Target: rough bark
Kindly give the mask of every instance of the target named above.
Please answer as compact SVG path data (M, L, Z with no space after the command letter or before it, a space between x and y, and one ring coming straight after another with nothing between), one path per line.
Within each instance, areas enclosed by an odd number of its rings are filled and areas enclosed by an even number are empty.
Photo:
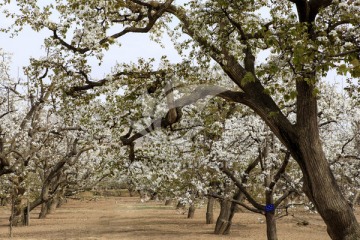
M226 235L230 233L231 226L232 224L232 220L235 214L239 209L239 207L237 203L236 202L232 202L231 204L229 217L228 219L229 225L225 232L224 231L224 235ZM238 190L235 194L233 198L234 200L239 201L243 201L245 197L241 192L241 191Z
M278 239L277 236L276 221L275 216L275 207L273 210L269 210L267 209L265 213L266 222L267 236L268 240L276 240ZM265 197L267 206L272 205L274 205L273 192L273 188L269 188L271 189L270 191L266 191ZM270 186L269 185L272 180L270 175L268 175L266 179L266 186ZM288 164L285 164L285 168L286 166ZM275 175L274 180L276 177Z
M56 207L59 208L65 203L67 202L67 199L65 197L61 196L60 198L59 196L59 200L58 203Z
M166 199L165 204L165 206L168 206L172 204L172 199Z
M151 193L151 195L150 200L154 200L158 201L159 199L158 193L154 192L155 193Z
M187 218L190 219L194 218L195 211L196 209L194 204L191 204L189 207L188 214Z
M245 197L243 193L238 189L235 194L233 198L234 200L236 200L232 202L231 201L230 211L228 215L227 223L227 227L221 229L224 229L224 231L222 232L217 233L220 234L226 235L230 233L232 223L232 219L239 208L238 204L235 201L236 201L243 201ZM246 176L254 169L259 162L261 158L264 151L260 151L263 152L250 164L248 166L245 171L245 173L241 180L242 183L247 183L248 179ZM219 226L215 226L215 229L220 229L222 228ZM220 220L220 222L217 221L217 224L222 224Z
M276 223L275 214L272 210L272 212L267 212L265 215L266 219L267 237L268 240L275 240L279 239L277 237Z
M13 183L17 185L15 187L14 185L13 202L13 211L11 219L10 219L12 226L21 226L25 224L24 219L24 207L26 204L24 197L26 190L25 188L21 186L23 179L19 178L17 178Z
M313 72L305 76L303 81L297 81L296 85L298 94L297 101L297 122L296 127L297 133L297 145L290 151L299 164L304 175L304 192L314 204L327 226L328 233L333 240L351 240L360 239L360 227L351 208L342 194L338 185L336 182L322 148L317 117L317 97L314 93L315 87L313 83L308 83L305 79L315 79L315 73ZM309 24L308 31L309 39L315 39L316 35L313 30L313 26L315 18L320 8L325 8L331 4L332 0L312 0L308 2L300 1L295 1L299 15L299 22Z
M27 201L27 206L24 210L24 214L23 212L24 217L23 222L25 226L29 226L30 224L30 203L28 199Z
M315 87L305 81L301 81L297 83L298 98L297 103L297 124L296 126L298 135L297 142L297 146L292 146L292 155L299 164L302 170L304 177L304 191L307 196L314 204L317 210L327 225L327 229L328 233L333 240L347 240L360 239L360 227L351 208L342 193L330 169L330 165L326 159L322 147L319 131L317 116L317 100L314 91Z
M57 199L57 201L56 208L60 208L65 202L66 204L65 190L66 192L66 186L62 186L57 193L56 197Z
M48 214L50 214L54 212L58 204L59 200L59 198L57 197L56 197L52 198L52 199L48 201L47 206L48 209L47 210Z
M176 208L177 209L181 209L185 207L185 205L180 201L178 201Z
M42 203L41 206L41 210L39 214L39 219L45 219L48 214L52 213L55 209L58 203L59 202L55 199L57 198L52 198L47 201Z
M6 197L1 197L0 200L0 206L7 206L5 205L9 204L10 200Z
M350 206L342 194L335 180L328 163L325 158L324 154L319 146L320 143L316 141L311 141L309 137L308 140L303 140L303 144L300 148L303 155L304 164L303 168L304 180L304 192L314 204L317 210L322 217L326 224L328 233L333 240L347 240L360 239L360 227Z
M206 224L213 224L214 222L214 216L213 209L214 211L215 198L210 196L209 195L208 199L206 215Z
M48 210L47 203L42 203L41 206L41 210L39 214L39 217L37 218L41 219L45 219L48 212Z
M214 233L219 235L222 234L228 234L231 226L231 222L229 222L229 218L231 213L231 205L232 205L231 201L225 199L221 201L220 208L220 213L217 220Z
M353 198L352 197L351 203L352 207L354 207L359 204L360 191L357 191Z

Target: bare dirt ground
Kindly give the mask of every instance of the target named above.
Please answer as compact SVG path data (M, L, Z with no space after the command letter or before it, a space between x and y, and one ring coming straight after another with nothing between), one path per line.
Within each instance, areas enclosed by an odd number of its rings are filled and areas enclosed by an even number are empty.
M152 201L145 203L140 202L139 198L117 197L106 198L102 197L96 201L82 200L71 200L44 219L36 219L40 209L35 209L31 214L30 226L13 228L13 239L80 239L84 240L107 239L152 239L202 239L211 240L230 239L259 240L266 239L266 227L261 215L245 212L236 213L230 236L218 236L213 234L214 224L205 225L205 206L196 210L194 219L189 219L173 206L165 206L163 202ZM325 226L318 214L311 214L297 211L294 216L287 216L279 219L277 223L279 240L328 240ZM9 207L0 207L0 239L9 239L9 230L8 223ZM303 219L309 222L308 226L298 225L298 219ZM216 217L219 209L217 208L215 214Z

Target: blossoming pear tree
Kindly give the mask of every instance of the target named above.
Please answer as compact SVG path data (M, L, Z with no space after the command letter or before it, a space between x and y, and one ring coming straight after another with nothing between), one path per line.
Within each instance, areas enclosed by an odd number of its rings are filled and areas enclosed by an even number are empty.
M102 86L106 89L121 79L144 86L151 75L153 82L169 82L169 77L164 77L157 69L146 69L147 64L141 64L140 68L134 69L126 65L116 68L103 79L92 78L90 60L95 58L102 59L104 52L109 51L119 38L132 33L143 33L150 32L156 41L165 30L172 36L179 51L187 59L184 64L206 67L214 63L231 79L232 83L224 87L211 85L196 88L185 97L174 100L175 105L166 114L156 119L142 132L131 131L122 139L124 144L131 146L138 139L155 127L167 128L181 119L181 108L209 95L215 95L229 101L248 106L259 115L299 165L303 175L305 193L314 204L327 226L327 230L331 239L358 239L360 235L360 227L335 178L325 155L318 123L318 94L323 90L318 82L333 68L340 74L349 74L354 77L359 77L359 30L360 13L359 0L340 1L336 0L232 1L204 1L192 0L182 3L173 0L155 1L130 0L120 1L57 1L40 5L40 1L16 0L20 12L13 13L8 11L8 16L15 19L12 31L19 31L24 25L30 25L36 32L47 28L49 35L44 44L50 49L55 74L52 80L61 82L65 91L89 90ZM296 108L293 120L283 113L283 107L289 99L294 100ZM191 84L194 76L184 77L186 83ZM277 93L284 95L281 101L273 97ZM259 61L263 52L269 55L266 59ZM179 22L178 27L174 27L174 22Z

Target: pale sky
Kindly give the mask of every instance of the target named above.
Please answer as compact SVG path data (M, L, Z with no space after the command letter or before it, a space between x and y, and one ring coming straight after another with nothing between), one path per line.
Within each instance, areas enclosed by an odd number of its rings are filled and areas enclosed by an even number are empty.
M100 67L95 64L93 71L93 77L103 78L117 62L128 62L132 61L136 62L139 57L146 58L144 59L151 58L159 59L162 55L166 55L173 63L182 60L174 48L168 36L164 33L164 42L165 48L160 47L160 45L150 40L148 34L131 33L119 39L122 45L120 48L116 45L112 46L110 51L105 52L103 63ZM13 54L12 59L11 73L13 77L17 77L19 71L21 77L23 77L22 71L22 67L29 65L29 57L37 57L44 56L45 54L44 48L42 48L44 38L51 35L51 31L45 30L37 33L28 27L26 27L18 34L20 35L10 38L10 34L0 33L1 44L0 47L5 51ZM341 82L340 77L334 72L330 72L327 78L330 82ZM4 24L9 24L9 20L0 13L0 27L4 27ZM265 56L257 56L259 61L264 60ZM182 0L176 2L186 2L188 1L183 0Z
M179 62L181 59L177 52L174 48L169 37L165 33L163 41L166 48L162 48L159 44L154 42L149 39L149 34L130 33L118 39L122 46L119 48L117 45L111 46L110 51L107 51L104 56L103 63L99 68L98 64L94 65L93 73L95 73L95 77L104 77L104 75L110 72L111 67L115 65L116 61L129 63L131 61L136 62L139 57L146 59L151 58L160 59L161 56L166 55L171 62ZM0 32L1 45L0 46L4 51L12 54L12 60L11 73L13 77L17 77L18 69L20 69L20 77L21 75L22 67L29 65L29 57L38 57L46 55L43 47L42 47L44 38L50 36L52 33L48 30L44 30L40 32L36 32L26 26L17 36L10 38L10 34L7 34ZM11 22L11 19L6 19L4 15L0 12L0 27L8 26ZM12 3L10 9L16 9L16 4ZM188 2L184 0L178 0L177 3Z
M172 61L179 61L180 59L170 40L167 36L164 38L165 48L160 47L160 45L150 40L147 34L129 34L129 35L122 37L120 41L122 45L120 48L115 45L111 47L111 51L108 51L104 56L103 66L99 67L93 66L101 71L104 71L104 74L109 72L111 67L115 65L116 61L121 62L125 62L136 61L139 57L148 58L158 58L163 55L167 55ZM12 38L10 38L10 34L0 33L1 45L0 47L5 51L13 54L12 59L12 75L16 78L17 69L29 64L29 57L38 57L46 55L43 46L42 48L44 38L51 35L50 31L35 32L29 28L25 28L19 35ZM103 76L103 74L99 73L99 77Z

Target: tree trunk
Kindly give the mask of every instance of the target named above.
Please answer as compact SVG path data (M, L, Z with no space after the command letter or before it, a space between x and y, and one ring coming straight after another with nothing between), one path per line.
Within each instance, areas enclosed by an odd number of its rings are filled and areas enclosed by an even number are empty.
M56 197L52 198L52 199L48 201L47 206L48 210L47 208L47 213L50 214L54 212L58 204L59 199Z
M360 239L360 227L350 206L342 194L340 189L331 171L328 163L322 151L320 143L313 143L304 139L300 148L303 155L304 163L303 169L304 179L304 192L313 203L326 224L328 233L333 240L351 240Z
M63 187L58 191L56 198L57 198L57 203L56 208L60 208L65 202L66 204L66 200L65 193L66 189L67 188Z
M226 235L230 233L232 222L232 220L235 214L239 209L239 207L237 203L233 202L231 204L230 210L230 214L228 220L228 226L226 230L223 234ZM243 201L245 197L240 190L237 190L237 191L234 196L233 199L239 201ZM244 180L243 182L245 182Z
M65 203L67 202L67 201L66 197L62 196L60 196L56 207L59 208Z
M39 217L37 218L41 219L45 219L48 212L48 210L47 203L45 202L41 204L41 210L39 214Z
M165 204L165 206L168 206L172 204L172 199L166 199Z
M27 205L25 209L22 211L24 211L23 216L24 216L23 223L25 226L29 226L30 222L30 203L28 199L27 201Z
M39 219L45 219L47 215L48 214L52 212L56 207L57 205L57 201L53 200L55 199L51 199L47 201L42 203L41 206L41 210L39 214Z
M136 197L138 195L137 192L132 190L133 189L128 189L129 193L129 196L132 197Z
M20 226L24 225L24 217L23 204L21 199L19 198L15 198L13 209L12 219L11 220L12 226Z
M13 211L12 218L10 219L12 226L21 226L25 224L24 219L24 206L26 205L24 197L26 190L25 188L21 186L23 179L19 178L18 177L16 184L18 186L14 186L14 193L13 199L14 197L13 204Z
M217 234L221 234L226 235L230 233L232 223L232 219L237 211L239 210L239 207L237 203L233 202L232 202L230 206L230 211L228 214L227 219L227 223L225 228L222 228L223 229L222 233L221 231ZM248 175L256 166L260 160L261 158L260 154L251 164L249 164L245 171L246 174ZM234 196L233 197L234 200L239 201L243 201L245 198L244 194L238 189L237 190ZM242 183L246 183L248 180L249 179L245 176L243 176L241 180ZM217 232L216 229L221 229L221 227L220 226L216 226L215 229L215 233ZM221 224L221 222L218 223Z
M206 224L213 224L214 222L213 209L214 211L215 198L210 196L209 195L208 199L206 215Z
M188 211L188 215L187 218L190 219L194 218L195 209L196 209L194 204L191 204Z
M229 218L231 214L231 207L232 203L228 200L227 201L226 199L221 201L220 209L220 213L217 220L214 233L220 235L224 234L228 234L231 226L231 222L229 222Z
M279 239L277 237L276 222L275 215L274 211L270 211L272 212L266 212L265 216L266 218L267 237L268 240L275 240Z
M313 203L326 224L328 233L333 240L351 240L360 239L360 227L351 208L342 193L332 173L328 162L323 151L321 141L319 134L319 129L317 115L317 100L314 92L316 87L304 81L297 81L297 90L298 94L297 105L297 121L296 126L297 139L292 139L295 145L288 145L292 155L301 167L304 178L304 191L307 196Z
M2 197L1 199L0 197L0 206L6 206L8 203L8 199L6 197Z
M186 206L180 201L178 201L178 205L177 203L176 209L182 209Z
M220 214L215 227L215 234L217 234L228 235L230 232L232 223L232 219L239 208L238 204L234 202L232 202L224 206L225 208L229 207L229 209L224 209L223 211L225 212L221 213L221 209ZM244 199L244 195L238 189L233 198L234 200L241 201ZM226 226L221 227L226 221ZM219 220L219 219L221 215L223 216L221 220ZM222 210L222 206L221 204L221 208Z
M159 199L158 193L156 192L155 192L151 193L150 201L151 200L153 200L158 201Z

